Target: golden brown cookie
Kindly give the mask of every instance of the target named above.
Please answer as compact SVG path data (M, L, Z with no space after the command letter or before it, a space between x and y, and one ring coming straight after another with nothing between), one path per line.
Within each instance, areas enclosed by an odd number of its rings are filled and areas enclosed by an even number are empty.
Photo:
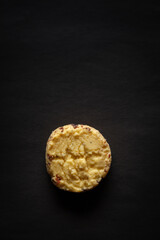
M61 189L70 191L75 192L81 192L85 190L89 190L98 185L102 178L106 176L110 168L111 162L111 151L109 145L106 140L99 131L94 128L87 125L78 124L78 125L70 124L58 128L52 132L47 142L46 151L46 164L47 170L51 177L52 181L55 185Z

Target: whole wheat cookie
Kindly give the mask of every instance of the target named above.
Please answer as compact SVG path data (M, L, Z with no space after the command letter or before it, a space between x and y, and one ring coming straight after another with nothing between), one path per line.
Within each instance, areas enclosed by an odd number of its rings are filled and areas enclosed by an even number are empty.
M106 140L99 131L94 128L87 125L77 124L79 125L70 124L58 128L52 132L47 142L46 151L46 164L47 170L51 177L52 182L61 189L74 192L80 192L91 189L98 185L102 178L106 176L110 168L111 162L111 151L109 145Z

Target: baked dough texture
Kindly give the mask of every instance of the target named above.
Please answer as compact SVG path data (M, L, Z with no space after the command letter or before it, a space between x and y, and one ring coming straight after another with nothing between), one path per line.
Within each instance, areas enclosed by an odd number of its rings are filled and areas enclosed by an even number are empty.
M70 124L58 128L52 132L47 142L46 151L46 164L47 170L50 176L52 181L55 185L61 189L73 192L80 192L91 189L98 185L102 178L106 176L110 168L111 162L111 151L109 145L106 140L99 131L94 128L87 125L78 124L78 125Z

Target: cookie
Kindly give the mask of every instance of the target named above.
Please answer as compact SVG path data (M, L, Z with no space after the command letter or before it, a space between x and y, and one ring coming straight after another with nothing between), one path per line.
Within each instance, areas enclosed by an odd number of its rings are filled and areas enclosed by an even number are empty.
M109 145L106 140L99 131L94 128L87 125L78 124L78 125L70 124L58 128L52 132L47 142L46 151L46 164L47 170L50 176L52 181L55 185L61 189L73 192L80 192L91 189L98 185L102 178L106 176L110 168L111 162L111 151Z

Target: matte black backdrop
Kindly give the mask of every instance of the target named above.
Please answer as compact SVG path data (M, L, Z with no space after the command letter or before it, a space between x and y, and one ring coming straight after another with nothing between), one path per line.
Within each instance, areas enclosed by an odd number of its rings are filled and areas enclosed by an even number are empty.
M52 239L56 240L71 239L141 239L148 236L154 238L158 231L156 224L159 220L160 207L159 182L160 178L159 173L160 162L159 157L159 91L160 69L159 64L160 46L160 5L146 3L142 5L130 2L97 1L97 3L84 1L77 2L59 1L0 1L4 4L1 9L4 30L1 36L2 69L1 76L1 95L3 104L1 114L1 148L0 178L1 188L1 239ZM113 157L111 171L105 180L94 190L86 193L78 194L64 192L57 189L52 185L46 172L44 155L47 138L53 129L68 123L81 123L90 125L98 129L107 139L111 146Z

